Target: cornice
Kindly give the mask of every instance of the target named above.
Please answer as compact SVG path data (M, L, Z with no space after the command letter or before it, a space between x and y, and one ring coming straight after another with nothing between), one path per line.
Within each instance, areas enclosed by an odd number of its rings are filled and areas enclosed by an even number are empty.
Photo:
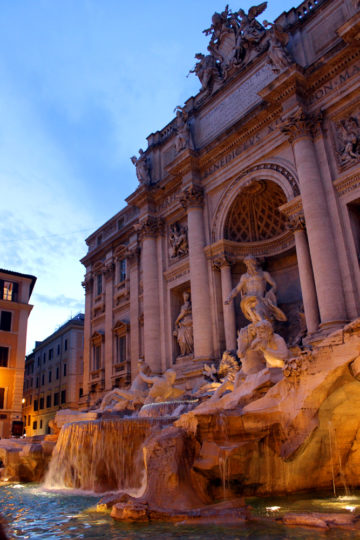
M222 239L212 244L205 247L204 250L207 258L213 260L224 256L230 260L228 261L240 261L247 255L251 254L257 257L269 256L282 253L294 247L294 240L293 233L287 230L282 234L274 238L260 242L252 242L240 243Z
M334 181L333 184L339 196L342 196L359 188L360 188L360 171L352 175L341 178Z

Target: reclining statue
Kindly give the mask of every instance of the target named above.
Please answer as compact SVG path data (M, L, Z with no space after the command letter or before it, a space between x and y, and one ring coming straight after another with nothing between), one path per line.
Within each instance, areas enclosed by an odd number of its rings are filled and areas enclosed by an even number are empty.
M182 390L173 386L175 382L176 378L176 373L173 369L169 369L161 376L148 376L142 371L139 372L139 376L143 382L152 385L145 400L145 404L157 402L157 403L165 401L175 400L184 394L184 390Z
M100 405L99 411L109 410L118 411L128 408L133 408L137 404L143 404L146 398L148 391L148 386L141 376L144 375L151 375L151 368L143 361L139 359L138 364L138 373L128 389L119 388L115 388L109 392L104 396Z

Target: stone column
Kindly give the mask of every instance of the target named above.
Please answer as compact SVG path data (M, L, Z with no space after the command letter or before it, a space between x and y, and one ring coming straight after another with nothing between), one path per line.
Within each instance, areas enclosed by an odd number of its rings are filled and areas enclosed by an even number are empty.
M83 362L84 360L83 381L83 393L86 397L89 393L89 388L90 384L89 377L90 376L91 346L90 342L91 336L92 303L92 296L94 283L93 282L93 278L91 273L87 273L84 280L82 284L84 288L85 292L85 310L84 333L84 355Z
M112 377L113 355L113 344L114 340L113 331L113 286L115 270L115 265L111 256L111 259L105 261L104 269L103 269L105 293L105 320L104 367L105 390L108 391L112 389Z
M330 326L343 323L346 319L345 304L337 255L325 193L323 187L312 136L316 127L316 120L304 114L300 109L297 114L289 118L282 129L288 136L292 144L299 181L306 226L307 228L309 245L322 326Z
M294 233L299 272L303 301L305 317L308 333L312 334L317 331L319 323L319 316L317 300L312 266L307 238L305 230L305 222L302 216L292 216L289 220L289 227Z
M161 373L160 328L160 313L159 290L158 274L157 251L157 243L156 238L161 231L162 223L158 218L148 216L142 223L141 228L142 250L143 291L144 332L144 358L154 373Z
M212 333L212 329L208 265L205 253L204 254L205 240L202 205L203 207L203 196L202 189L197 186L190 186L184 192L181 202L187 210L189 255L192 309L194 341L194 355L195 359L208 359L213 356Z
M139 265L138 265L140 249L136 247L127 252L127 260L129 271L130 319L130 346L131 380L133 380L137 374L137 364L140 352L139 349Z
M232 291L231 263L225 255L223 255L214 259L214 265L220 269L221 275L222 302L223 306L224 325L225 335L226 350L237 350L236 333L236 322L234 301L227 305L223 304Z

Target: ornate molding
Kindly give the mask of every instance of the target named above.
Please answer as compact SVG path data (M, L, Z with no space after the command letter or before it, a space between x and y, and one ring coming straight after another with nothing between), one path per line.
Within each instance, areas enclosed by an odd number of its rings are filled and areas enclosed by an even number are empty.
M93 333L91 337L91 344L95 346L98 346L102 344L105 340L105 336L103 332L97 331Z
M204 199L203 188L197 185L191 185L185 189L181 197L180 196L180 201L181 205L185 208L191 208L202 207Z
M162 219L154 216L147 216L139 225L139 229L140 239L143 240L146 238L156 237L164 232L164 223Z
M114 325L113 329L112 329L114 334L118 336L124 336L129 330L129 325L127 321L120 320Z
M359 188L360 188L360 172L349 177L341 178L337 180L334 182L334 186L339 196L342 196L355 190Z
M307 114L302 109L298 109L295 114L288 117L280 126L281 131L287 136L290 143L292 143L301 138L308 137L313 138L316 134L323 119L323 113L313 114Z
M86 275L84 280L82 283L83 288L84 286L85 294L89 294L93 290L93 286L94 280L92 276L93 275Z
M125 254L126 258L129 263L129 265L133 265L137 263L139 259L140 253L140 246L136 245L136 246L127 249Z
M115 269L115 265L113 261L112 260L106 262L103 269L103 274L106 281L108 281L112 279L114 275Z
M221 270L221 268L226 266L231 267L234 262L233 258L231 257L227 254L223 253L219 253L216 257L212 258L212 264L215 270Z

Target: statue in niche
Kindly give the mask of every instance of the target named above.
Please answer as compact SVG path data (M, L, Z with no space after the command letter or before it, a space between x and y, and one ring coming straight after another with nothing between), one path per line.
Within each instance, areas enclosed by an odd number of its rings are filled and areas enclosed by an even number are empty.
M177 339L182 357L193 353L193 331L192 310L189 292L184 291L183 294L183 304L181 307L180 312L175 322L175 329L173 334Z
M169 255L171 259L172 259L186 255L188 252L187 227L178 223L176 223L170 226L169 243Z
M265 20L263 23L265 28L266 27L270 26L269 37L269 48L267 53L268 57L268 62L271 66L274 73L278 73L289 66L291 62L291 58L289 54L286 50L286 45L288 44L289 38L288 33L284 32L282 28L279 24L275 23L271 23Z
M188 73L195 73L198 77L201 83L201 91L209 90L212 85L212 92L221 85L222 80L220 71L220 67L217 63L215 57L212 55L205 55L201 53L197 53L194 57L198 60L193 69Z
M176 374L175 370L169 369L161 376L148 376L143 372L139 372L139 376L143 382L151 386L144 403L146 404L163 402L164 401L175 400L184 394L184 390L174 387L174 385L176 378Z
M136 175L140 184L148 185L151 184L150 164L149 159L146 155L142 149L139 149L139 157L133 156L130 158L136 169Z
M240 306L244 315L251 323L238 331L237 343L238 347L237 354L244 365L247 361L252 370L251 365L260 369L265 360L268 367L283 367L284 359L288 357L288 349L282 337L274 333L273 324L274 319L281 321L287 321L286 314L277 306L276 291L276 285L270 274L258 267L257 260L251 254L244 259L248 271L242 275L238 284L231 292L224 304L229 304L237 295L241 294ZM244 370L249 369L243 365Z
M177 106L175 109L176 113L176 129L175 148L177 153L184 149L188 148L194 150L195 148L191 126L190 118L184 107Z
M342 121L341 121L338 127L338 131L340 142L340 151L339 151L341 163L345 164L349 162L353 162L355 160L360 160L360 127L359 120L356 116L352 116L347 119Z
M142 380L142 375L148 376L152 373L150 368L144 361L140 360L138 362L138 373L128 389L115 388L109 392L104 396L100 405L99 411L109 410L118 411L128 408L134 408L136 404L143 404L146 398L148 391L148 385Z
M270 274L259 267L256 260L252 255L248 255L244 260L247 269L246 273L242 275L238 284L231 292L229 296L225 301L225 304L229 304L239 293L241 296L241 301L240 306L243 313L246 318L253 323L255 323L265 319L271 322L274 318L280 321L287 321L286 316L281 309L277 307L276 292L276 285ZM270 285L270 289L266 291L267 285Z

